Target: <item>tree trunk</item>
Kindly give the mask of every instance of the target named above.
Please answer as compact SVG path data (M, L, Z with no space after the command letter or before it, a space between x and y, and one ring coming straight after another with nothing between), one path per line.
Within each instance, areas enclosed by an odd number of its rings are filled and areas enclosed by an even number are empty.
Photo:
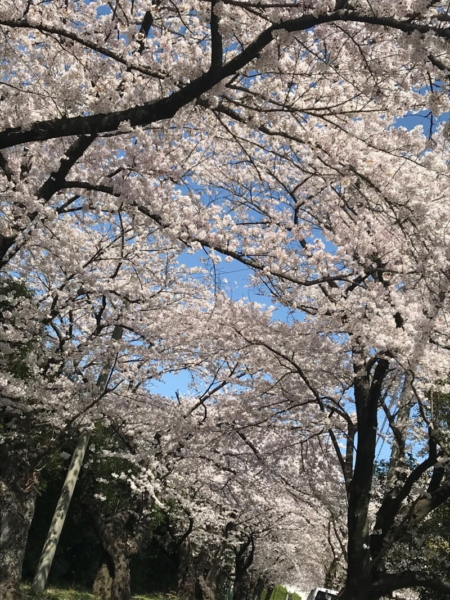
M58 543L68 511L71 500L78 477L89 442L90 438L90 432L84 432L80 437L77 443L55 511L36 571L31 590L35 593L39 593L44 591Z
M253 600L260 600L265 587L265 582L262 578L258 578L258 579L255 586L253 590Z
M98 534L104 549L104 566L100 567L94 586L102 590L104 600L130 600L131 596L130 560L132 556L138 552L143 536L143 530L140 525L138 515L132 510L123 510L108 518L103 518L98 514L94 516Z
M89 431L83 431L79 437L55 511L41 555L31 589L35 593L40 593L44 591L53 560L67 514L70 503L78 478L89 443L90 435ZM104 365L97 380L96 386L99 393L103 392L106 386L113 367L113 360L110 361ZM123 333L123 329L121 325L116 325L111 336L112 340L121 340Z
M207 581L203 575L200 575L198 578L199 589L200 589L202 600L215 600L215 591L214 587L209 585Z
M370 533L369 512L376 445L377 421L377 414L383 381L389 368L388 360L380 359L376 364L373 377L371 382L368 372L361 375L361 365L355 364L355 401L357 413L357 425L358 439L355 466L352 479L348 487L348 564L345 588L341 600L367 600L371 589L370 552Z
M233 600L248 600L254 597L254 591L256 587L256 582L252 580L252 578L247 571L242 573L238 581L236 579L233 594Z
M130 557L121 543L109 547L109 551L105 551L103 561L97 573L93 586L93 594L104 600L130 600L131 596L131 590L130 586L131 582L130 573Z
M339 561L337 557L334 557L327 569L325 577L325 588L332 589L337 587L336 582L339 565Z
M111 597L111 593L113 578L114 568L109 556L105 551L103 560L101 565L97 572L93 587L93 594L104 600L109 600Z
M197 580L201 596L201 600L215 600L219 574L221 570L223 554L226 548L226 538L215 552L211 560L211 552L206 549L202 551L199 557L199 563L197 571L200 574Z
M233 600L247 600L251 597L253 588L256 582L254 581L249 573L249 569L253 563L254 553L255 548L253 536L251 534L235 551L235 563L234 574L235 574L233 590Z
M104 600L130 600L131 596L131 592L130 563L131 555L127 550L127 545L122 543L123 540L119 538L118 542L108 543L103 542L105 546L105 551L108 555L109 559L103 561L97 573L93 586L93 594L98 596Z
M191 550L189 541L186 539L180 547L180 556L178 574L178 584L177 595L180 600L195 600L195 596L196 578L194 561Z
M114 574L111 586L111 600L130 600L131 596L130 560L131 557L126 553L124 548L115 548L115 551L113 557L112 555L114 567Z
M28 535L34 513L36 497L37 476L33 472L25 481L9 483L0 479L0 518L1 522L0 543L0 600L16 600L21 598L20 587L22 567Z

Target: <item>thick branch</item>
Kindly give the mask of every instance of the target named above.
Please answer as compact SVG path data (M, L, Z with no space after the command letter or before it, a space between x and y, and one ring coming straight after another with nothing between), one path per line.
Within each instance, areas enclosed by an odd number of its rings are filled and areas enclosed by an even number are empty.
M374 570L385 552L391 545L403 537L405 533L415 527L420 523L434 510L440 506L450 498L450 482L435 491L431 494L427 494L416 499L409 508L407 513L400 523L400 524L390 530L386 536L382 550L378 556L377 561L373 561L372 566Z
M406 571L398 574L384 574L381 580L375 583L372 587L370 594L370 598L377 599L390 593L396 590L413 587L423 587L445 594L450 594L450 580L441 578L434 576L427 572L413 571Z
M172 118L180 109L190 103L224 79L235 74L257 58L262 50L272 42L274 32L281 30L293 33L310 29L324 23L339 21L358 22L396 29L407 33L418 32L424 34L432 31L436 35L445 39L450 39L450 28L439 29L406 21L399 21L393 18L385 18L359 14L349 10L340 10L317 16L307 15L273 24L261 33L239 54L219 68L211 69L178 91L169 96L148 104L110 113L73 117L68 117L36 122L24 130L20 127L9 128L0 133L0 149L31 142L75 135L91 135L116 130L122 122L129 121L132 126L144 126L163 120ZM0 21L0 24L11 27L29 27L29 24L12 21Z
M222 37L219 28L219 17L216 12L216 9L219 3L219 0L212 0L211 5L210 28L211 26L211 64L210 71L222 68L222 58L223 50Z
M436 454L430 456L416 467L407 478L402 487L396 496L387 495L384 499L377 513L376 522L374 528L375 533L371 535L371 552L373 561L372 566L377 566L377 559L383 547L384 540L391 529L404 500L405 500L411 491L414 485L426 471L434 465L436 461Z
M52 173L38 191L37 196L47 201L57 192L64 188L65 179L70 170L96 138L96 136L79 136L70 146L65 153L65 158L62 158L58 170ZM18 250L18 248L11 252L8 258L4 258L13 246L16 240L16 234L9 236L0 235L0 268L4 266ZM37 218L38 212L28 213L30 222Z
M90 136L81 136L71 144L71 146L65 151L65 158L61 160L59 168L56 172L52 172L46 182L43 184L38 192L38 196L47 201L58 191L64 187L64 181L70 170L78 160L82 157L84 153L96 138L95 134Z

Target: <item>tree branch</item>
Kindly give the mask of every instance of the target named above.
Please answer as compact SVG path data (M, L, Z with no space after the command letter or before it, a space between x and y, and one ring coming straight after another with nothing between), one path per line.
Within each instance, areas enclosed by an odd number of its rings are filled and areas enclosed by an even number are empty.
M347 10L340 10L317 16L307 15L273 24L262 32L239 54L219 68L210 70L191 82L183 88L166 97L151 103L132 107L121 111L74 117L66 117L36 122L24 129L20 127L9 128L0 133L0 149L21 144L75 135L92 135L116 130L122 122L129 121L131 126L144 126L163 120L172 118L180 109L190 103L224 79L235 74L257 58L262 50L272 42L274 33L281 30L293 33L310 29L318 25L337 21L357 22L395 29L408 33L418 32L424 34L430 32L445 39L450 39L450 28L435 28L431 26L416 24L409 21L399 21L393 18L386 18L360 14ZM30 27L29 23L3 20L0 25L12 27Z
M216 9L219 3L219 0L212 0L211 3L210 25L211 29L211 61L210 72L216 69L220 69L222 65L223 46L221 34L219 30L219 25L220 19L216 12Z
M405 500L411 491L414 485L426 471L434 465L436 461L436 454L430 456L416 467L407 478L399 492L395 497L388 495L385 497L378 511L374 529L375 533L371 534L371 542L372 568L377 566L383 547L384 542L393 525L404 500Z
M381 579L374 584L370 592L370 598L375 600L396 590L412 587L423 587L446 594L450 594L450 580L448 580L436 577L427 572L415 571L406 571L396 574L384 574Z
M56 172L52 172L46 182L41 187L38 192L38 196L47 201L58 191L64 187L65 179L71 169L78 160L82 157L84 153L97 137L94 134L89 136L81 136L71 144L71 146L65 151L65 158L61 160L59 168Z
M75 33L61 28L48 25L42 23L38 24L31 24L25 19L20 20L0 20L0 25L11 28L34 29L46 34L57 35L70 40L94 51L102 55L106 56L123 65L129 70L135 70L143 74L160 79L163 79L167 76L163 73L159 73L140 65L130 63L119 54L111 50L104 46L99 45L86 39ZM152 23L148 25L149 20L146 13L139 32L147 36ZM148 26L147 32L146 32L147 24Z

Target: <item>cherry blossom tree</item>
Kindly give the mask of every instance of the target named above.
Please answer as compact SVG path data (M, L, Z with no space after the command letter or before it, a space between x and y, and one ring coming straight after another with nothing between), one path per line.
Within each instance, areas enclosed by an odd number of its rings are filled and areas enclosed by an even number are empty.
M105 559L93 588L104 599L127 600L130 596L129 558L137 551L145 535L150 535L149 526L153 514L165 515L164 538L159 542L171 555L179 558L179 596L191 600L199 593L205 599L213 599L224 588L233 587L236 600L252 596L262 583L290 579L297 584L303 577L311 585L324 577L325 564L329 557L328 547L324 544L329 517L328 509L317 491L322 487L314 478L319 467L327 484L327 499L335 514L341 498L341 517L344 511L336 458L328 455L333 449L317 442L317 438L300 440L296 428L288 427L274 417L257 432L246 432L250 425L242 415L241 422L229 418L249 404L241 392L233 398L238 379L232 377L235 370L216 366L214 380L209 382L203 394L195 397L178 396L178 402L143 391L131 395L109 415L111 435L101 426L91 439L98 446L90 456L81 483L86 512L91 512L105 551Z
M48 331L44 355L27 384L8 374L2 394L16 411L25 396L55 431L103 404L89 393L105 353L119 358L107 392L111 399L124 383L150 379L160 358L177 356L174 348L140 359L144 339L154 352L174 321L185 325L183 334L195 333L188 319L165 309L161 289L185 284L188 274L170 278L166 254L202 250L218 270L220 260L237 261L254 271L253 283L291 313L291 322L275 323L255 309L251 315L218 299L214 319L220 310L214 343L250 370L248 408L239 418L248 418L251 410L273 413L272 400L290 424L333 445L341 465L348 503L347 577L342 597L346 600L377 598L396 589L417 585L449 593L450 584L426 571L396 570L389 557L390 550L450 497L448 434L436 418L431 398L448 371L448 123L449 2L426 0L330 0L282 2L222 1L101 3L64 0L48 3L6 0L0 9L2 49L0 161L2 194L0 244L0 263L8 277L20 276L35 293L34 302L13 316L15 325L23 318L22 341L33 324ZM388 478L379 507L370 504L377 445L383 438L392 448ZM108 328L125 319L131 337L104 347ZM405 130L397 120L409 111L421 115L424 126ZM145 309L149 289L159 316ZM187 361L197 359L197 341Z
M174 347L170 344L165 348L165 336L169 329L166 319L170 318L170 331L174 334L177 320L180 327L179 334L185 335L187 314L183 307L194 295L196 304L200 299L200 290L193 280L189 288L185 283L186 269L177 267L168 253L155 243L150 271L141 270L134 254L136 247L123 231L117 238L111 224L106 233L97 228L97 235L83 237L81 228L66 231L69 242L62 254L44 239L40 247L30 248L28 256L15 264L9 287L14 293L14 283L20 278L34 294L19 301L11 290L4 295L3 347L6 367L2 375L2 522L9 525L2 530L2 596L8 599L18 585L28 529L32 518L40 471L65 438L70 438L77 432L89 430L100 420L106 426L112 417L129 408L130 397L140 399L138 390L169 371L175 371L185 366L181 354L175 360ZM24 376L10 360L21 351L27 368ZM123 337L111 336L118 326L123 330ZM63 235L64 223L58 223L59 232ZM133 273L136 279L134 292L131 280ZM74 254L71 259L69 247L72 242ZM98 379L105 379L99 390ZM147 402L147 410L151 410L151 403Z
M233 588L233 597L237 600L253 597L259 582L272 583L282 580L311 585L324 578L331 553L326 541L330 514L322 496L325 490L314 478L322 463L326 463L327 498L337 518L339 507L344 510L342 487L332 446L324 447L317 439L300 441L296 430L272 418L271 423L260 423L259 431L255 430L245 416L240 422L227 416L237 416L236 403L244 411L248 403L241 397L231 400L229 391L223 391L228 399L216 397L214 403L204 411L196 398L180 398L182 411L173 412L170 429L159 433L153 453L160 466L144 470L132 480L137 491L146 490L148 477L151 490L171 509L170 544L175 545L180 556L178 596L191 600L198 593L205 600L213 600L222 588ZM189 438L180 443L182 429L188 432ZM150 449L143 453L148 456L152 454Z

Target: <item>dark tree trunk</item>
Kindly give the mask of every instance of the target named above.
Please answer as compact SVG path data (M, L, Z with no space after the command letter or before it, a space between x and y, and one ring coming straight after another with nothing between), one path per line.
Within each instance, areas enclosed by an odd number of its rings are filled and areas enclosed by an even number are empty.
M258 578L255 585L253 589L253 594L252 596L253 600L260 600L261 596L262 593L265 587L265 582L262 578Z
M383 382L388 370L389 364L387 360L381 358L376 364L372 380L369 372L361 374L363 367L359 364L355 363L355 400L357 415L357 426L358 440L355 463L352 479L348 487L348 566L344 593L341 597L342 600L365 600L369 598L372 585L370 565L370 534L369 511L376 446L377 422L377 415Z
M11 482L0 479L0 519L1 523L0 542L0 600L16 600L21 598L20 589L23 562L28 535L34 513L36 497L37 478L36 474L32 473Z
M179 600L215 600L218 579L221 569L221 560L225 544L218 548L211 559L211 553L207 550L201 552L199 556L195 558L194 557L188 540L185 540L180 548L178 596Z
M233 594L233 600L249 600L255 596L256 583L251 577L247 571L241 575L240 580L235 582Z
M180 600L195 600L196 579L196 575L194 561L189 541L187 538L182 544L180 548L179 558L178 581L178 586L177 595Z
M233 592L233 600L249 600L252 595L252 589L255 583L249 573L249 569L253 563L254 552L255 548L253 536L250 535L235 552L235 576Z

